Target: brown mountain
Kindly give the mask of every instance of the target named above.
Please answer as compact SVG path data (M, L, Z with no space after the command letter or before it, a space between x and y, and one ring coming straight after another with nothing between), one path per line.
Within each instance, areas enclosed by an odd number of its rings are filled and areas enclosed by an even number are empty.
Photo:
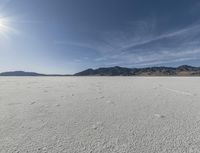
M180 66L175 68L171 67L156 67L138 68L128 68L116 66L117 67L112 67L93 69L88 69L86 70L75 74L75 76L200 76L200 67L196 67L185 65Z

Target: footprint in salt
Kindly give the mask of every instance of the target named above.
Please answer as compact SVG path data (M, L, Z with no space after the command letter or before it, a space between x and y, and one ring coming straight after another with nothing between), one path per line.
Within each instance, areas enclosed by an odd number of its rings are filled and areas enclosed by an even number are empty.
M93 126L92 124L92 129L96 130L98 127L94 124Z
M103 123L99 121L97 122L93 125L92 124L92 129L96 130L104 125L103 124Z
M61 104L56 104L57 107L61 106L59 105Z
M160 114L154 114L155 117L160 118L165 118L165 116Z
M35 101L34 101L29 104L32 105L36 103Z
M106 103L109 104L115 105L115 102L108 100L107 99Z

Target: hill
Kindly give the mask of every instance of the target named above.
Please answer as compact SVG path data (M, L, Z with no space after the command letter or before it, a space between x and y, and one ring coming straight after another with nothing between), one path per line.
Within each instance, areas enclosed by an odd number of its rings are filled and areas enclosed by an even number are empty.
M116 66L116 67L101 68L95 69L88 69L86 70L75 74L75 76L200 76L200 67L194 67L186 65L183 65L175 68L171 67L156 67L138 68L128 68Z
M32 72L18 71L10 71L8 72L4 72L0 73L0 76L69 76L71 75L67 75L55 74L43 74Z
M29 72L19 71L10 71L8 72L4 72L0 73L0 76L46 76L46 75L33 72Z

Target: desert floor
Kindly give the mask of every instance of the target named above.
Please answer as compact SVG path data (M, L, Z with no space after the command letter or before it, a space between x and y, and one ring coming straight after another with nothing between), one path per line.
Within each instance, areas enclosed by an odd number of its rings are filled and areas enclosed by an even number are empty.
M3 153L41 153L45 152L52 153L149 153L195 153L200 152L200 78L196 77L96 77L0 77L0 152Z

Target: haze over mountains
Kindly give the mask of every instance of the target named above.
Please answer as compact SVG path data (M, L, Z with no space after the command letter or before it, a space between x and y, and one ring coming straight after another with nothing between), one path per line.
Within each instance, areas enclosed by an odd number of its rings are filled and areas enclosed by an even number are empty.
M0 76L200 76L200 67L196 67L185 65L180 66L175 68L173 67L157 67L137 68L131 68L119 67L119 66L103 68L93 69L88 69L81 72L75 73L74 75L70 75L50 74L42 74L33 72L15 71L6 72L0 73Z

